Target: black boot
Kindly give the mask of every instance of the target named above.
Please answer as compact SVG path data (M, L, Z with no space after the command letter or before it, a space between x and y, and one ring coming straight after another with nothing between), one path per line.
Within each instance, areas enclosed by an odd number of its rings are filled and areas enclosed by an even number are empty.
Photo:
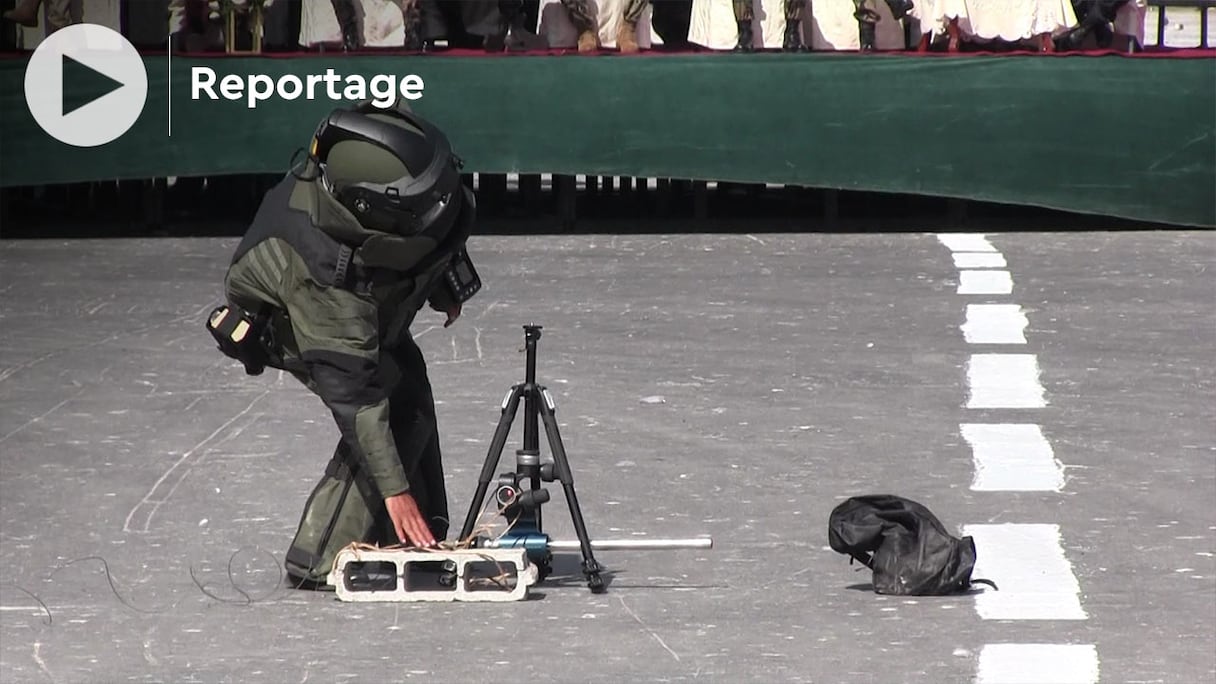
M1089 32L1088 27L1080 26L1052 39L1057 52L1069 52L1079 50L1084 42Z
M422 35L423 29L421 9L418 2L413 2L405 7L403 17L403 27L404 33L403 48L408 51L419 52L423 51L424 43Z
M346 51L354 51L363 47L362 34L359 25L357 11L353 0L330 0L342 34L343 46Z
M530 30L527 25L527 16L524 10L523 3L518 0L500 0L499 4L505 48L510 51L522 51L543 50L548 48L547 40Z
M1115 36L1109 23L1103 22L1094 27L1093 34L1095 37L1098 49L1110 49L1113 44Z
M738 35L737 44L734 49L735 52L752 52L754 49L754 38L751 20L737 20Z
M860 51L865 52L872 52L876 50L876 24L863 21L859 23L859 33Z
M808 48L803 42L800 29L801 24L801 20L788 20L786 26L783 44L783 50L787 52L807 52Z
M913 0L885 0L891 11L893 18L898 21L906 17L914 6Z

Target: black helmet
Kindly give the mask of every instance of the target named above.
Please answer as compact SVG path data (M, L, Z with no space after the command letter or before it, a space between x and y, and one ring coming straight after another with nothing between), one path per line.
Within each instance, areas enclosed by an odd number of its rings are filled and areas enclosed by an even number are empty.
M433 234L440 238L451 227L462 202L460 171L462 161L453 154L447 137L431 123L404 107L381 109L365 103L349 110L335 110L317 128L309 152L312 159L322 166L328 187L340 203L366 228L375 231L406 236Z

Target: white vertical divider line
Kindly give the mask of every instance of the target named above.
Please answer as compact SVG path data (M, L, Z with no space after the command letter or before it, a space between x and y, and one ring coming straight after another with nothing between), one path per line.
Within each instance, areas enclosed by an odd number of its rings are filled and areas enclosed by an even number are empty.
M959 431L972 448L975 471L971 489L975 491L1062 491L1066 483L1064 467L1055 457L1052 447L1037 424L962 424Z
M956 293L967 295L1007 295L1012 293L1013 285L1011 274L1006 270L960 270L959 275L959 283Z
M1018 304L968 304L966 310L966 319L961 329L967 342L973 344L1027 344L1024 331L1030 322Z
M976 561L972 577L992 580L1000 590L986 589L976 596L976 609L981 618L988 620L1085 620L1089 618L1080 604L1080 587L1062 547L1058 524L978 524L964 526L963 535L972 537L976 547Z
M944 233L936 236L939 241L953 252L997 252L996 248L989 242L985 234L951 233Z
M1004 592L983 591L977 598L976 609L982 619L1031 620L1087 620L1079 599L1080 587L1063 550L1057 525L1009 525L967 525L962 531L976 543L977 558L972 577L991 579L1006 587ZM971 489L981 491L1061 491L1065 483L1063 469L1037 424L961 424L959 430L972 447L976 471ZM1093 644L987 644L980 653L976 684L1096 684L1099 680L1099 658ZM1038 408L1046 405L1036 357L1031 355L973 354L968 363L968 408ZM938 234L937 239L949 249L960 274L957 295L1011 295L1013 282L1003 255L980 234ZM969 344L1025 344L1026 317L1016 304L969 305L962 331ZM1002 384L1007 371L1011 384Z
M1094 684L1099 681L1099 663L1095 646L1091 644L1008 643L985 645L980 654L976 684Z
M1044 408L1047 404L1044 395L1044 390L1039 381L1039 370L1036 356L1032 354L972 354L968 360L967 377L969 389L967 408Z
M952 255L955 267L962 269L975 268L1007 268L1007 263L1003 255L999 253L981 252L954 252Z

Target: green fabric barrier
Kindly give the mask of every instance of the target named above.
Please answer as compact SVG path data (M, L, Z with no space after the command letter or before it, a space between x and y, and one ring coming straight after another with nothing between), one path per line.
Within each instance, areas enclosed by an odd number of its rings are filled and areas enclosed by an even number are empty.
M264 101L251 111L244 101L190 100L190 68L202 64L224 74L323 74L328 66L341 75L418 74L426 85L414 108L439 123L450 135L469 172L584 174L785 183L815 187L929 195L1026 205L1184 225L1216 226L1216 59L1018 56L704 54L643 56L421 56L173 57L172 62L172 132L169 136L168 65L165 56L146 56L150 90L142 117L126 135L102 148L75 149L51 140L34 124L23 101L24 59L0 59L0 186L124 178L284 171L294 150L306 144L317 122L337 104L327 98Z

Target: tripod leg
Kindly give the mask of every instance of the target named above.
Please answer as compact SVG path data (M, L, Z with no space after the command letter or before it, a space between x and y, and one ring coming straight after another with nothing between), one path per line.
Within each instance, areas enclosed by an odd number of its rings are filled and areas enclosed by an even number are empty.
M539 410L545 427L555 464L555 474L563 486L565 496L569 505L573 523L581 547L583 558L583 571L588 581L588 585L593 593L602 593L605 589L600 573L602 569L593 556L591 544L577 499L573 483L572 472L560 436L551 398L543 388L544 400L539 402Z
M461 542L467 541L472 533L482 508L489 484L493 479L512 425L516 415L524 386L518 385L513 387L504 403L501 416L489 448L483 467L478 480L478 484L459 538Z

